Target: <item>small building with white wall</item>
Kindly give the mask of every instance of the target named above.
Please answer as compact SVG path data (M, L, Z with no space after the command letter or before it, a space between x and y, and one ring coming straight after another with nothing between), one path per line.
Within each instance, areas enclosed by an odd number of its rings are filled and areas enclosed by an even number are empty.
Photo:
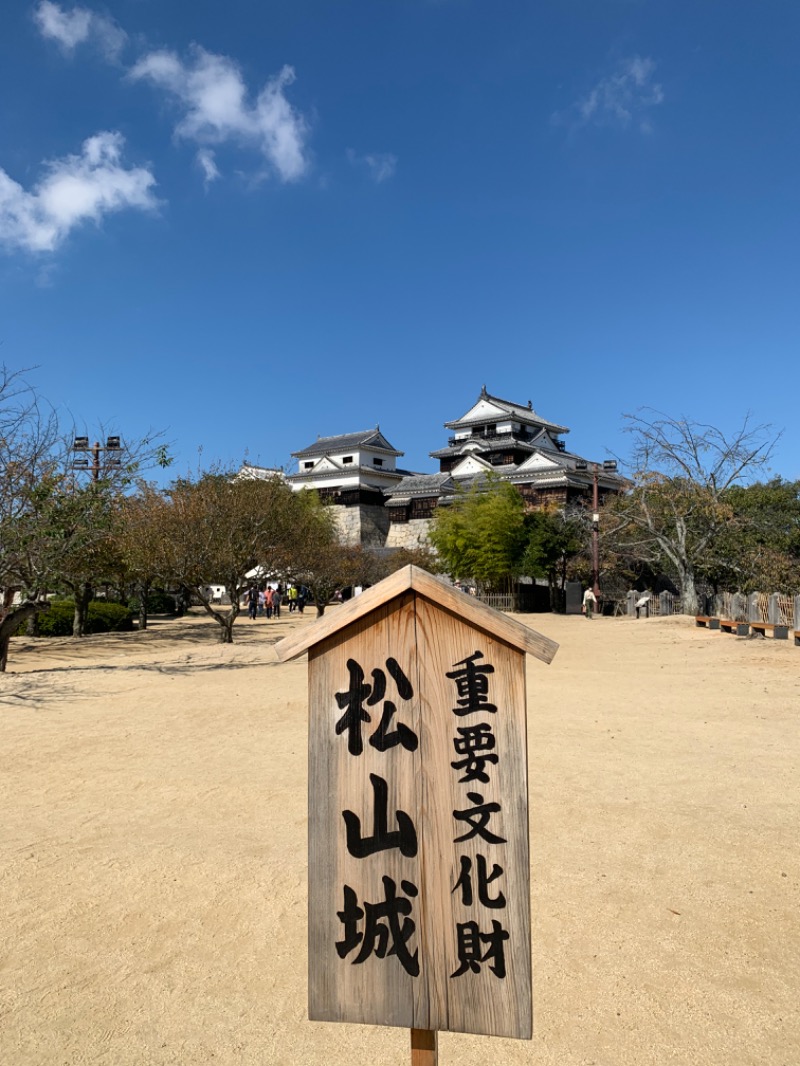
M317 438L314 443L292 454L298 465L297 472L287 476L287 481L294 491L315 489L323 502L335 505L334 514L343 543L368 547L384 547L388 530L388 516L385 506L386 496L410 472L398 469L396 460L404 454L392 446L377 427L359 432Z

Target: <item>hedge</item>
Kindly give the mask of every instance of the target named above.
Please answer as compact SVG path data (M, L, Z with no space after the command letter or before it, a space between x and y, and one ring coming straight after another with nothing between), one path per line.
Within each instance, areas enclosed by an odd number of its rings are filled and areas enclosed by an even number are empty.
M148 594L146 602L148 615L155 614L169 614L173 615L177 613L175 596L160 589L153 589ZM129 601L130 609L136 614L138 614L140 605L140 596L132 596Z
M93 600L89 605L85 629L86 634L101 633L113 631L133 631L134 614L130 609L119 604ZM49 609L40 612L38 616L38 631L40 636L71 636L73 631L74 602L66 600L55 600L50 603Z

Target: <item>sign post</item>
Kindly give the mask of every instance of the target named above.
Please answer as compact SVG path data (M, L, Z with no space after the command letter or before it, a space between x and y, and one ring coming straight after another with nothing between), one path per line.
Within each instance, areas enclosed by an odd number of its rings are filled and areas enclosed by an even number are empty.
M532 1036L525 662L526 652L548 663L557 651L557 644L411 565L276 646L280 660L309 653L309 1017L313 1020L404 1026L410 1029L413 1066L436 1064L436 1031L457 1031L528 1039Z

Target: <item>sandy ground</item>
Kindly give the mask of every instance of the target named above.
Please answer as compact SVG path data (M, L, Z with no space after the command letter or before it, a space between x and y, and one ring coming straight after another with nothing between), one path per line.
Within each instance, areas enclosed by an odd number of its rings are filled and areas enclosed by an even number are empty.
M310 1023L306 1020L306 663L276 664L271 643L313 617L237 623L235 646L220 646L205 618L157 623L144 634L13 643L8 674L0 677L0 1059L4 1066L39 1064L296 1064L409 1063L408 1032L386 1028ZM529 693L535 1033L532 1043L443 1033L439 1063L586 1066L800 1064L800 728L800 649L787 642L742 639L695 629L689 619L618 620L524 616L562 646L552 666L529 662Z

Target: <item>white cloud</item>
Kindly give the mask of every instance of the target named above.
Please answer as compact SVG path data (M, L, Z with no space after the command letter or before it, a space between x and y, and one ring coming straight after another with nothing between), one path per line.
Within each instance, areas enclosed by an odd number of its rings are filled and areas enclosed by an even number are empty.
M365 167L375 184L379 184L393 177L396 171L398 160L396 156L390 153L368 153L360 156L350 148L347 153L348 158L353 165Z
M577 101L569 111L555 114L552 119L558 124L612 126L623 128L634 126L642 132L649 133L652 128L647 112L664 101L664 93L661 84L652 80L657 64L650 58L636 55L619 63L616 69L612 74L601 79L586 96Z
M216 180L220 177L220 172L216 164L214 151L208 148L202 148L197 151L196 158L197 162L203 172L204 178L204 183L206 187L212 182Z
M81 155L73 155L47 163L48 175L31 191L27 191L0 168L0 242L13 249L23 249L34 252L54 251L76 227L87 221L101 222L105 215L128 208L151 210L158 206L153 190L155 178L148 168L125 168L120 161L124 139L118 132L103 131L83 142Z
M182 104L183 116L176 127L176 135L203 145L217 145L230 141L257 148L284 182L299 179L308 168L305 146L308 131L305 119L296 112L285 96L285 90L295 79L294 69L287 65L268 82L252 103L238 65L229 57L213 54L195 45L189 61L184 62L172 51L151 52L138 61L129 73L134 80L146 80L174 96Z
M54 40L67 52L73 52L79 44L90 43L99 48L108 59L116 58L127 40L126 33L111 20L82 7L75 7L68 11L49 0L41 0L34 12L33 17L43 36L48 39Z

